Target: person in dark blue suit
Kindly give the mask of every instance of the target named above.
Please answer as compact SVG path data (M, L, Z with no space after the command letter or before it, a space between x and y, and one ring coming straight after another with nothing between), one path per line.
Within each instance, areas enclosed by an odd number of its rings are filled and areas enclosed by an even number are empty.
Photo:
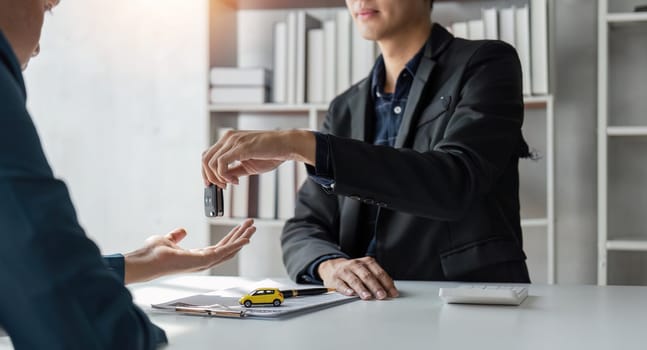
M248 242L255 229L250 219L235 228L218 245L194 250L184 250L177 245L187 234L180 228L164 236L155 236L148 239L144 247L129 254L102 258L97 247L85 234L79 224L66 185L54 177L42 149L36 130L26 109L26 92L21 71L39 50L39 38L45 12L58 4L59 0L0 0L0 307L0 330L4 328L16 349L152 349L167 342L164 331L152 324L142 310L135 306L124 283L146 281L166 274L206 269L232 257Z

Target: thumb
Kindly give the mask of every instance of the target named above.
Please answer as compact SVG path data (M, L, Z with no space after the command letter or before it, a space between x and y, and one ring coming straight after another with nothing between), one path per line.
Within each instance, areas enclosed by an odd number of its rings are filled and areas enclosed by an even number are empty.
M185 238L187 234L186 230L182 228L179 228L172 231L166 235L166 238L170 240L170 241L174 243L178 243L183 239Z

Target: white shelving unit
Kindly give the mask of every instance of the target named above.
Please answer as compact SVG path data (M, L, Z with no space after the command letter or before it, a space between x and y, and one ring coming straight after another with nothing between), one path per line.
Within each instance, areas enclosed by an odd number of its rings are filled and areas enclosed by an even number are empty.
M231 45L237 41L237 32L230 29L236 27L236 10L270 10L283 9L345 7L344 0L310 0L306 1L286 0L265 1L261 0L211 0L211 10L210 29L212 33L211 42L211 66L236 66L236 48ZM534 233L538 229L544 228L546 233L547 269L547 281L550 285L556 282L555 273L556 262L555 245L555 191L554 110L553 96L528 96L523 99L527 110L544 110L546 119L546 149L544 154L546 162L546 200L545 217L522 218L521 225L523 229L533 229ZM303 121L302 124L313 130L318 130L328 108L328 104L306 104L290 105L269 103L260 105L227 104L209 105L211 125L210 140L214 141L215 130L219 127L235 125L235 121L239 114L266 114L271 117L284 115ZM245 219L231 218L210 219L212 242L220 238L232 227L241 223ZM254 219L259 230L271 231L273 236L284 226L285 220ZM226 274L235 274L236 270L226 266L216 272ZM454 0L453 2L479 3L473 0ZM549 25L549 32L553 26L552 21ZM448 0L435 0L439 2Z
M647 25L647 13L609 13L610 0L598 0L598 138L598 285L606 285L608 281L608 251L647 251L647 239L638 237L626 237L609 239L608 202L609 179L608 158L608 143L609 137L634 137L647 136L647 126L609 126L609 30L615 26L640 25Z

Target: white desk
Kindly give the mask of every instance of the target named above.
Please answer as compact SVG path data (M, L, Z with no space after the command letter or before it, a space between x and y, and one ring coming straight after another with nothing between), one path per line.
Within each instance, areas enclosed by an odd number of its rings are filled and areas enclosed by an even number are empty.
M426 282L397 282L402 297L387 301L357 301L282 320L228 319L162 314L150 308L150 304L211 290L231 287L237 282L233 277L182 276L130 287L137 301L157 324L167 331L171 349L327 349L368 349L372 350L439 349L647 349L647 287L546 286L531 285L528 299L519 307L491 306L444 305L438 296L438 287L453 284Z
M387 301L357 301L283 320L267 320L208 318L161 313L150 308L150 304L190 295L235 286L237 279L231 277L181 276L162 279L149 283L130 286L136 301L149 315L154 322L166 330L170 343L168 349L249 349L257 350L318 349L378 350L445 349L647 349L647 287L544 286L531 285L528 299L519 307L444 305L438 297L438 288L450 283L412 282L397 282L402 297ZM4 336L0 341L0 348L10 348L10 341Z

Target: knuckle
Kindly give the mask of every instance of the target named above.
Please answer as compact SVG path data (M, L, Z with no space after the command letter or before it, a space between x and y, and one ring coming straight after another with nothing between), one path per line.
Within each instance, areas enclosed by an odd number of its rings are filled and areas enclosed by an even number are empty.
M363 269L359 271L358 272L357 274L359 278L365 281L372 279L373 276L372 275L369 270Z
M383 280L390 279L390 278L387 273L383 270L379 270L376 274L376 277L381 280Z

